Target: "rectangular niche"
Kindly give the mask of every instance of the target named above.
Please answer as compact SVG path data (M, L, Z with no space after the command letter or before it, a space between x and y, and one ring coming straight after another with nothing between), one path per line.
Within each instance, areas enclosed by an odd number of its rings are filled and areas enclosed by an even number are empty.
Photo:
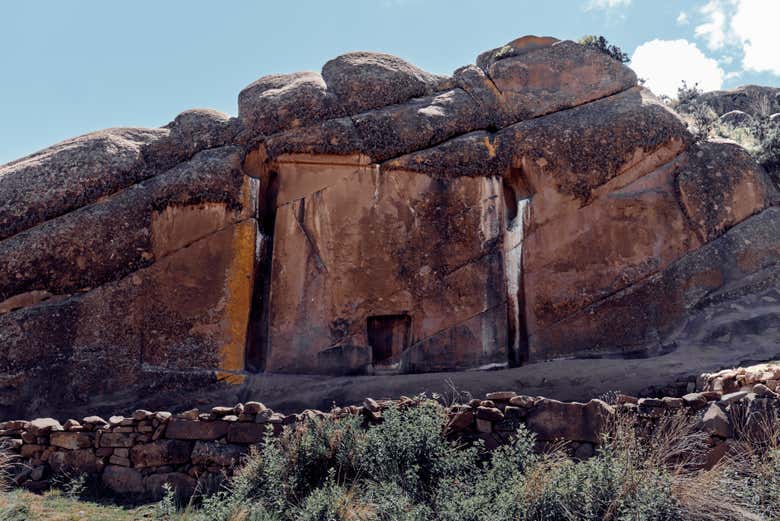
M371 316L367 318L367 336L372 355L373 366L390 365L398 363L401 353L409 346L411 323L411 317L407 314L397 314L395 315L383 315Z

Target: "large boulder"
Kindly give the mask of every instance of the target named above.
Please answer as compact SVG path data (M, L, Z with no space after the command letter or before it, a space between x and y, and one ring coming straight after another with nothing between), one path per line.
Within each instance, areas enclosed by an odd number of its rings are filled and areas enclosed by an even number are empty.
M316 122L337 117L343 113L336 96L328 92L325 82L319 73L311 72L296 73L266 76L252 83L241 91L238 98L238 115L245 133L250 136L272 134L285 130L309 125Z
M326 62L322 69L322 76L329 91L336 95L347 114L355 114L379 107L401 103L413 98L432 94L442 79L392 55L375 52L350 52Z
M720 116L732 111L740 111L753 116L780 112L780 88L766 86L746 85L730 90L720 90L703 93L699 99L715 111Z
M713 141L702 143L691 149L679 169L676 182L680 200L689 218L694 224L703 241L710 241L738 223L764 209L769 203L774 191L766 175L744 149L734 143Z
M368 111L349 118L340 118L309 127L297 129L270 137L262 144L266 156L271 160L282 155L293 154L364 155L374 162L381 162L397 156L436 145L461 134L488 127L488 117L465 91L456 87L430 96L413 99L406 103Z
M579 349L590 354L643 350L647 353L657 353L663 342L703 343L711 348L714 339L722 336L731 329L740 330L740 321L747 321L743 333L752 334L770 331L780 323L771 290L780 284L780 208L770 208L736 225L723 235L672 263L664 270L580 310L533 336L531 342L541 354L554 351L557 346L571 346L574 338ZM740 307L734 309L730 304L741 300ZM688 316L695 313L695 320L688 322ZM768 299L769 305L761 304L764 297Z
M104 200L43 223L31 229L0 242L0 308L12 309L12 303L3 301L35 290L41 296L61 295L85 290L118 279L146 266L204 237L252 216L254 211L253 181L242 174L240 150L233 146L199 152L192 160L180 164L165 173Z
M146 129L125 128L100 131L68 140L0 167L0 239L4 239L47 220L58 216L85 205L153 175L157 172L156 166L147 164L146 154L153 144L165 138L170 132L165 129Z
M754 121L751 115L738 110L732 110L720 116L719 121L722 125L726 125L732 127L744 127L750 125Z
M500 113L495 123L501 126L580 105L629 89L637 84L636 75L631 69L598 50L571 42L530 36L518 39L500 48L482 55L476 60L488 80L480 86L480 90L493 91L497 97Z

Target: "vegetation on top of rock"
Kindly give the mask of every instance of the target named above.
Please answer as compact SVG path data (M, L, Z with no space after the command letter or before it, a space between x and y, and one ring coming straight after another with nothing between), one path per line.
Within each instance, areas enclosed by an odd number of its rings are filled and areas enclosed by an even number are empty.
M623 52L621 48L609 42L604 36L590 35L585 35L577 43L596 49L605 54L622 63L627 63L631 61L627 53Z
M711 138L725 138L735 141L747 150L768 173L776 185L780 187L780 115L771 113L772 103L765 94L752 100L749 107L745 107L747 111L733 110L719 115L713 103L697 85L688 85L684 80L678 90L677 99L670 104L688 121L689 128L699 142Z

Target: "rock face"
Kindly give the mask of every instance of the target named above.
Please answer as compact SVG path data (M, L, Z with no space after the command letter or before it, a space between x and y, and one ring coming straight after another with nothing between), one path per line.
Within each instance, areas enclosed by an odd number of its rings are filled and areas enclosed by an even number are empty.
M265 76L240 91L237 119L209 110L189 110L161 129L111 129L76 138L0 167L0 416L27 416L112 395L194 389L224 381L237 383L253 372L367 374L455 370L567 357L657 353L693 324L692 315L743 297L762 302L764 327L773 327L780 313L760 297L779 284L780 230L776 195L764 172L738 146L721 142L695 143L678 116L638 84L632 70L596 50L556 38L527 36L485 53L449 77L435 76L386 53L354 52L330 60L321 71ZM203 439L190 431L199 427L182 419L168 428L173 439ZM118 469L108 476L140 490L144 483ZM235 430L231 437L253 439L259 434ZM63 435L61 443L78 446L79 440Z
M740 111L749 115L766 114L772 114L780 112L780 88L774 87L751 85L747 85L731 90L706 92L702 96L702 100L719 115L724 115L732 111Z

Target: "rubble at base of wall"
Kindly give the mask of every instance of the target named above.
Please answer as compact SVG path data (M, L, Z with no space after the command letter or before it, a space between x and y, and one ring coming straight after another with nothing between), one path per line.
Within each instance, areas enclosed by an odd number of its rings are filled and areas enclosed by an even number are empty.
M367 397L361 406L336 407L328 412L308 410L295 414L285 415L272 411L259 402L248 402L229 407L214 407L204 412L194 409L177 414L137 410L130 417L112 416L107 419L91 416L62 423L52 418L0 422L0 443L12 454L15 484L34 491L45 490L56 476L85 474L99 480L106 489L119 496L139 498L160 498L167 483L180 494L189 495L231 475L240 465L252 446L260 444L266 436L279 436L285 429L309 420L360 415L366 426L381 422L383 411L391 407L413 407L428 399L422 396L414 398L402 397L396 400L375 400ZM734 418L737 411L744 418L744 412L780 416L780 365L762 365L728 370L699 376L696 390L681 397L637 398L620 394L612 397L611 404L595 399L586 403L565 402L506 391L488 393L485 397L447 407L448 422L444 433L449 439L464 442L482 440L486 449L490 450L511 441L521 424L535 434L539 451L564 440L567 449L574 458L584 459L593 455L616 416L627 414L652 424L670 413L696 416L698 428L706 432L710 449L705 465L713 465L725 454L737 428Z

